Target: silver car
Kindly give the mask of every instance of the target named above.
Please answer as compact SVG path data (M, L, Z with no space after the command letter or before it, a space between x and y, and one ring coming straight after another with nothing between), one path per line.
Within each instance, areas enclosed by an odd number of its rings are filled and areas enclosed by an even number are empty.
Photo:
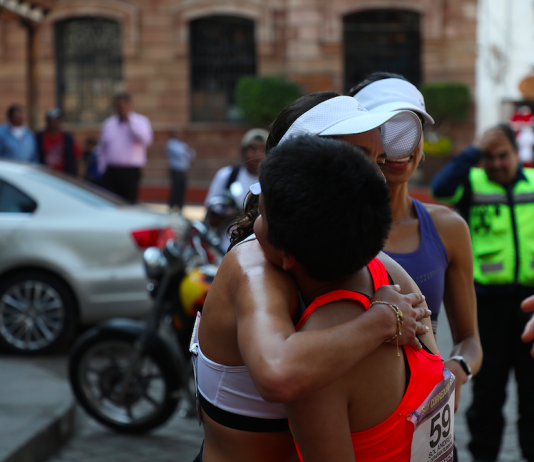
M85 182L54 173L41 167L0 160L0 349L23 353L53 351L70 341L80 324L91 324L107 318L121 316L135 317L148 312L149 304L142 255L144 249L160 243L173 236L169 215L151 212L141 207L126 205L121 199Z

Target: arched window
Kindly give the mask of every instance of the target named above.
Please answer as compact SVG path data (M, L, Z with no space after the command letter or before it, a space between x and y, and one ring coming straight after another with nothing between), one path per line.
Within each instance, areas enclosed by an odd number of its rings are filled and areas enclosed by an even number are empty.
M230 16L210 16L190 21L190 72L192 97L191 104L191 121L236 121L241 118L234 104L234 90L237 82L242 75L256 75L256 59L254 35L254 21L243 18Z
M114 20L102 18L76 18L57 22L55 28L55 37L57 76L57 88L58 106L64 110L64 120L70 122L99 123L113 112L113 97L115 93L123 90L122 69L121 36L120 24Z
M399 73L418 86L421 82L421 19L418 13L409 11L392 9L378 9L365 11L345 16L343 23L344 61L345 66L344 85L346 91L359 82L369 74L378 71L385 71Z

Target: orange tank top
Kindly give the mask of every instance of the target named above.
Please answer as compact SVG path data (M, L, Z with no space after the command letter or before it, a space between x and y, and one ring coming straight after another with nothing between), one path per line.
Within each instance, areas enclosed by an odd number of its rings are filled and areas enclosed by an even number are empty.
M422 350L417 351L410 347L404 347L410 370L410 380L404 396L396 410L384 421L371 429L351 434L355 457L358 462L376 462L387 461L410 462L414 425L408 418L432 391L437 384L443 380L443 362L440 355L434 355ZM358 301L368 310L370 303L370 298L360 293L347 290L337 290L316 298L312 304L306 309L295 329L300 329L308 317L319 307L329 302L344 299L350 299ZM382 263L376 258L369 263L368 268L372 276L375 292L380 286L389 284L387 271ZM302 462L302 456L297 444L297 451Z

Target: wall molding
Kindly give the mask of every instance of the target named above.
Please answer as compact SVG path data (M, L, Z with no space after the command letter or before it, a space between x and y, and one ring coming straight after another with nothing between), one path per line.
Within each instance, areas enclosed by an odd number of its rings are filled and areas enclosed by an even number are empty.
M122 0L75 0L58 4L43 21L43 28L48 28L51 34L49 42L53 43L53 24L58 21L70 18L74 18L94 16L110 18L119 21L121 25L123 56L128 57L132 57L137 55L139 51L140 37L140 32L139 9L134 5Z

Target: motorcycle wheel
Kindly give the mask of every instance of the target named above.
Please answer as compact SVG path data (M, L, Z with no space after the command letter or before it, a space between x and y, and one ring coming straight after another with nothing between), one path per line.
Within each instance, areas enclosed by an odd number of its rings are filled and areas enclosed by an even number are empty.
M108 338L97 336L77 345L70 358L69 367L69 377L73 391L78 401L89 414L101 423L118 432L134 434L144 433L161 425L169 419L178 405L179 397L169 368L154 351L147 351L141 358L122 400L119 396L116 387L121 381L131 355L136 336L125 334L119 337L115 335Z

